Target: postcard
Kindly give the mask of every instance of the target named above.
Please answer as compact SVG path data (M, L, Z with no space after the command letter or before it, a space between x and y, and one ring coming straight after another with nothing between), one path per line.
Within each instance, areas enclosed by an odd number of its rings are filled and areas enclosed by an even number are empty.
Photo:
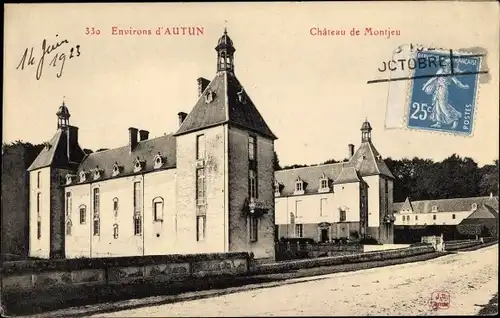
M2 150L2 259L1 310L4 315L73 316L270 316L461 315L498 314L498 288L499 18L499 7L495 1L402 1L394 2L317 2L6 4L4 16Z

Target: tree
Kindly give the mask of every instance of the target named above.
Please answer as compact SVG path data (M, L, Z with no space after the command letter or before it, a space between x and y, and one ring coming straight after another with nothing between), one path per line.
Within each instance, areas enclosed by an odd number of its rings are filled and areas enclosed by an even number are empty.
M481 180L479 186L481 195L488 195L491 193L497 196L499 195L499 160L494 160L494 165L487 165L481 168Z
M280 170L283 168L280 165L278 156L275 150L274 152L274 158L273 163L274 169L275 171Z

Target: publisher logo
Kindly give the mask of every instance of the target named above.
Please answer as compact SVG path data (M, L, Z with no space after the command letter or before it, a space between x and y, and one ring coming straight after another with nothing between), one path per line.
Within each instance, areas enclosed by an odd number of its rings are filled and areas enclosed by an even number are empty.
M450 296L448 292L444 291L436 291L431 294L431 298L429 302L429 306L434 310L444 309L448 309L450 306Z

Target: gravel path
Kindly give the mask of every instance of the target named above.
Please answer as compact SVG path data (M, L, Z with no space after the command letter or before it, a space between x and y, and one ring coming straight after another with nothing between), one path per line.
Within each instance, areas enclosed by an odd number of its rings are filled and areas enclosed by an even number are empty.
M169 316L258 316L355 315L477 315L481 309L480 305L486 305L498 291L498 244L478 250L449 255L427 261L352 272L323 275L323 279L269 288L252 290L209 298L122 311L93 316L98 317ZM448 309L432 310L429 304L431 294L436 291L444 291L450 294L450 304Z

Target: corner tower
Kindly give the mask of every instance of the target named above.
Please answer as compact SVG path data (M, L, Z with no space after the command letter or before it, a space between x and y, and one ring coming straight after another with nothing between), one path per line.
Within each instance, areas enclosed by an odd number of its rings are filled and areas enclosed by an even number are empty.
M235 47L226 29L216 45L217 59L217 71L214 79L200 89L198 84L199 97L193 109L182 122L176 134L177 140L177 201L178 239L193 252L225 252L242 251L253 252L256 258L274 258L274 178L273 161L275 136L234 74L234 57Z
M360 146L349 162L363 178L367 185L367 194L362 193L362 196L366 196L367 202L367 225L366 235L375 239L384 244L392 244L393 240L394 217L393 216L393 183L394 177L382 158L382 157L373 144L372 137L372 126L366 119L361 126L361 142Z
M45 143L44 147L28 169L30 181L29 200L29 220L30 224L29 243L29 256L43 258L64 258L64 241L65 211L71 209L71 198L64 198L64 175L75 172L85 155L78 143L78 128L69 125L70 112L64 101L56 113L57 119L57 130L51 140Z

